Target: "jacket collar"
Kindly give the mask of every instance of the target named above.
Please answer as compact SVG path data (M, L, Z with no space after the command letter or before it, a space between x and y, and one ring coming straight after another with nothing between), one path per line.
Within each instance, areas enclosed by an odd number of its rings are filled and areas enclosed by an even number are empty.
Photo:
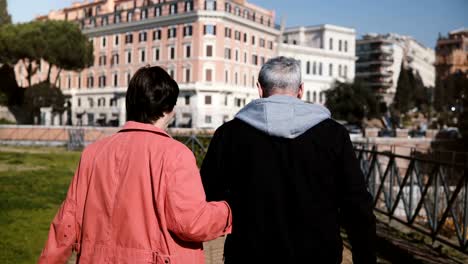
M162 135L162 136L171 137L167 132L162 129L161 129L150 124L143 123L132 121L127 121L123 127L123 128L118 131L121 132L140 131L145 131Z

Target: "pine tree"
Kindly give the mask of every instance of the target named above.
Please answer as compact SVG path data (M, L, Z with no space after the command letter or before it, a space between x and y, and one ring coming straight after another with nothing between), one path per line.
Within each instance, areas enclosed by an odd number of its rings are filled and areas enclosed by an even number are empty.
M8 12L7 7L7 0L0 0L0 25L6 24L10 24L11 22L11 17Z

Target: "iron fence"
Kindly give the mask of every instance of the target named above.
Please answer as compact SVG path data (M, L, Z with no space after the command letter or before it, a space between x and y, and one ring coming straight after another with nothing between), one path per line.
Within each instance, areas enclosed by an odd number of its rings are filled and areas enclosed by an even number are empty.
M446 162L409 156L404 156L389 152L379 152L374 149L367 149L362 145L357 145L355 150L369 190L373 197L375 210L422 233L430 236L434 241L438 241L451 246L463 252L467 252L468 224L468 168L466 164Z

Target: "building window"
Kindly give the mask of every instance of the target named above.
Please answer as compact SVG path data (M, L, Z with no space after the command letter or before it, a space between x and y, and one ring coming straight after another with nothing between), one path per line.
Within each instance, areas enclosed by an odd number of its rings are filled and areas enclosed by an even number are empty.
M344 52L348 52L348 42L346 41L344 41Z
M347 65L344 65L344 77L347 78L348 73L348 69Z
M244 52L244 63L247 63L247 52Z
M114 45L116 48L119 44L119 35L115 35L114 38Z
M342 75L342 67L340 64L338 67L338 76L341 77Z
M205 0L204 6L205 8L205 10L209 10L213 11L216 10L216 1L214 0Z
M175 58L175 48L176 47L173 46L169 47L169 58L170 60L174 60Z
M131 22L133 19L133 12L128 12L127 15L127 22Z
M307 61L306 64L306 74L310 74L310 68L311 64L310 66L310 61Z
M81 89L81 73L77 78L78 85L78 89Z
M159 61L160 57L160 49L158 48L154 48L153 51L154 57L154 61Z
M318 73L321 77L322 75L322 62L319 63Z
M185 105L189 105L190 103L190 96L189 95L185 95L184 100L185 98Z
M341 51L342 51L342 40L339 40L338 45L338 50Z
M103 16L101 21L101 25L104 26L108 25L108 20L109 22L108 17L109 16Z
M225 37L227 38L231 38L232 30L230 28L226 27L225 28Z
M241 39L241 32L236 30L235 33L235 40L240 41Z
M231 4L226 2L225 5L225 11L229 13L233 10L232 9Z
M116 87L118 86L118 75L116 72L113 76L113 86Z
M111 60L111 66L118 65L119 63L119 54L113 54Z
M315 90L313 93L313 102L315 103L317 100L317 94Z
M260 47L264 48L265 46L265 39L261 38L260 37L259 43Z
M94 86L94 80L93 76L88 76L87 81L87 88L93 88Z
M111 98L113 99L110 99L110 106L117 106L117 100L115 98Z
M227 70L225 70L225 83L228 83L229 81L229 71Z
M99 59L98 65L101 66L106 65L106 61L107 59L105 55L100 55L98 61Z
M168 38L175 38L176 36L176 29L174 26L173 28L169 28L168 31Z
M213 57L213 46L211 45L207 45L206 48L206 56L209 57Z
M185 82L188 83L190 82L191 78L190 79L191 72L190 68L186 68L185 71Z
M141 20L147 19L148 17L148 11L147 9L143 9L141 12L141 16L140 14Z
M192 36L193 32L193 26L191 25L188 25L184 26L184 37L191 36Z
M119 13L117 14L115 14L114 17L114 22L115 24L119 24L121 21L121 14Z
M273 41L268 41L268 48L271 50L273 50Z
M254 65L258 65L258 56L256 55L252 55L252 64Z
M206 69L205 72L205 81L210 82L212 82L213 78L213 70L211 69Z
M88 98L88 103L89 107L94 107L94 102L93 98L88 97L90 98Z
M128 72L126 76L127 85L129 85L129 84L131 80L131 73Z
M147 32L140 32L139 35L139 42L146 42L147 40Z
M237 48L235 51L235 60L238 61L239 61L239 51Z
M154 30L153 33L153 40L161 40L161 29L156 29L158 30Z
M133 34L131 33L129 33L125 35L125 43L128 44L133 43Z
M99 77L98 80L98 87L100 87L101 88L106 86L106 76L103 75Z
M210 95L205 95L204 99L205 103L205 105L211 105L212 103L212 96Z
M158 17L161 16L161 7L159 6L157 7L155 7L154 12L154 17Z
M333 38L330 38L329 41L329 49L332 50L333 50Z
M104 48L106 47L107 43L107 38L106 37L102 37L101 40L101 47Z
M311 96L310 91L307 91L306 94L306 101L309 102L310 102Z
M319 102L322 103L324 102L324 92L321 92L319 93L320 97Z
M207 24L209 25L204 25L204 35L216 35L216 26L214 25Z
M170 6L170 7L169 11L170 15L177 14L177 1L176 3L172 3Z
M317 74L317 66L315 61L314 60L312 70L312 74L315 75Z
M333 76L333 64L330 63L329 66L329 76Z
M188 12L193 10L193 1L186 1L185 4L185 12Z
M234 77L235 77L234 80L235 78L234 82L236 86L238 83L238 74L236 71Z
M234 9L234 11L235 15L240 16L241 12L239 7L236 6Z
M140 52L140 62L143 63L146 61L146 51L145 49L141 49Z
M254 45L255 45L255 36L252 36L251 44Z
M172 79L175 79L175 69L169 69L168 72Z
M212 123L212 116L210 115L206 115L205 118L205 123L210 124Z
M229 48L225 48L225 51L224 58L230 60L231 58L231 49Z
M77 106L80 107L81 107L81 98L78 98L77 101Z
M247 76L248 75L244 74L243 79L243 84L246 88L247 84Z
M131 64L132 62L132 53L131 51L127 51L126 54L126 60L127 64Z
M191 45L186 45L185 48L185 58L190 58L191 56Z

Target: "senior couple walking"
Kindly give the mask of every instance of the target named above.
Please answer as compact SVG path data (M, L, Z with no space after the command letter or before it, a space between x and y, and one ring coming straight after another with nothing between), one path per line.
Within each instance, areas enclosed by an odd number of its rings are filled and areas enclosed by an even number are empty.
M142 67L131 79L126 96L127 122L118 133L90 145L84 150L65 199L51 225L47 241L38 263L65 263L73 250L77 252L77 263L152 263L195 264L204 263L203 242L227 235L224 250L224 263L342 263L342 249L341 228L345 228L351 244L354 263L376 263L375 246L375 219L372 209L372 199L366 188L347 130L332 119L329 111L321 106L301 101L304 88L299 61L291 58L277 57L265 62L259 74L258 85L259 99L253 101L240 110L232 121L227 122L216 130L200 171L191 150L167 134L166 129L173 117L179 90L177 83L160 67Z

